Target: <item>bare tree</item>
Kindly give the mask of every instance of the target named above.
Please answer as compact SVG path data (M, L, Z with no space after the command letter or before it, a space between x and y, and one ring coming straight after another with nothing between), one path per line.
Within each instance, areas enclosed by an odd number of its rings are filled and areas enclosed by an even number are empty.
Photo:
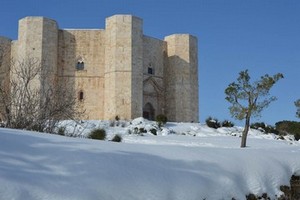
M84 112L77 100L74 84L67 79L59 78L52 72L44 67L42 62L40 60L32 58L27 58L27 59L12 61L10 64L8 75L10 78L7 85L1 85L0 90L0 113L6 123L6 127L53 133L59 121L69 119L73 120L80 119L84 113Z
M273 96L268 98L270 90L275 83L284 76L280 73L279 73L271 77L267 74L261 77L261 79L253 83L250 82L250 76L247 70L240 72L237 81L230 84L225 90L226 100L232 104L229 109L232 116L237 119L241 120L245 119L245 125L244 130L242 135L241 146L242 148L246 146L247 135L249 130L250 124L250 120L252 116L259 116L263 109L268 106L271 102L276 100L276 97Z

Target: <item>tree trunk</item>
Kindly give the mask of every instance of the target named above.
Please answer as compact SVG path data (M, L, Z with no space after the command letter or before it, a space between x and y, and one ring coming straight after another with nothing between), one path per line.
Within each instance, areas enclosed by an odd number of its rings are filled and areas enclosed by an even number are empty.
M249 130L250 124L250 116L248 113L246 117L245 125L242 135L241 144L241 148L245 148L246 146L247 135Z

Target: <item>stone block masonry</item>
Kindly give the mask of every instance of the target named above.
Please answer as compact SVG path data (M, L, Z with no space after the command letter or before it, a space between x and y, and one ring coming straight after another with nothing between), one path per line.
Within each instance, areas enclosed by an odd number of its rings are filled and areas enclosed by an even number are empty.
M8 64L7 59L39 59L42 65L42 69L47 71L48 77L46 84L54 84L52 80L67 80L71 83L78 101L82 108L86 110L86 119L114 119L117 115L122 119L132 119L138 117L145 117L153 121L158 114L165 114L170 121L187 122L195 122L199 121L198 96L198 46L197 38L188 34L176 34L168 36L162 40L143 35L143 19L130 15L114 15L106 19L105 29L60 29L56 21L42 17L25 17L19 21L19 35L18 40L12 41L8 38L0 37L0 46L10 55L4 59ZM36 87L41 87L42 83L37 80ZM6 76L1 79L8 81L10 77Z

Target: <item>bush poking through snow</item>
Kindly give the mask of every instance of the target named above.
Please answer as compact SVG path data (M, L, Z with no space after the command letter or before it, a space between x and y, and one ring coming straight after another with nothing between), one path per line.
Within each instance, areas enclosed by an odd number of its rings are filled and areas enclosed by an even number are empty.
M221 127L221 125L219 121L217 121L219 120L215 118L213 119L212 117L208 117L206 120L206 124L208 127L216 129Z
M92 130L88 137L88 138L100 140L105 140L106 138L106 131L103 129L95 129L93 130Z
M253 194L248 194L250 195L246 195L246 200L257 200L256 196Z
M66 128L64 127L59 127L57 133L59 135L60 135L64 136L65 134Z
M250 128L258 130L262 130L260 129L264 130L265 126L266 126L264 122L254 122L256 123L252 123L250 126Z
M296 141L300 139L300 122L292 121L280 121L275 124L276 128L279 132L280 136L281 135L291 134L294 135Z
M122 142L122 138L121 135L117 134L115 135L114 136L111 141L116 142Z
M139 133L138 129L139 131L138 127L134 127L134 131L133 132L134 134L138 134Z
M147 130L145 128L141 127L140 129L139 127L139 134L146 133L147 133Z
M234 123L228 120L224 120L222 123L222 127L228 127L229 128L234 127Z
M157 130L155 128L151 128L150 131L153 135L157 135Z
M206 120L206 125L211 128L217 129L221 127L225 127L229 128L234 127L234 123L228 120L223 120L225 121L221 122L216 118L208 117Z
M279 131L275 128L272 126L268 125L263 122L255 122L257 123L253 123L249 126L253 129L256 129L261 131L265 133L273 133L278 135L279 133Z
M156 121L159 127L160 128L167 123L167 119L168 120L166 116L162 114L156 116Z
M287 200L292 199L299 200L300 198L300 193L298 185L299 185L300 181L300 176L292 175L291 179L290 180L290 186L288 186L284 185L280 186L280 190L285 194L281 196L277 199L280 200Z
M259 199L266 200L271 200L271 199L268 195L267 193L263 193L261 196L257 196L251 193L252 194L246 195L246 200L261 200Z

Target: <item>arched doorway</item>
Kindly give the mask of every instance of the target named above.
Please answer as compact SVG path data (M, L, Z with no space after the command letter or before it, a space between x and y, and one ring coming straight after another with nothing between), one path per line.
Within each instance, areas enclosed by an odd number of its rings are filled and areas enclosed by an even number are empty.
M155 120L155 111L151 103L147 103L147 105L146 103L143 109L143 117L146 119L151 120Z

